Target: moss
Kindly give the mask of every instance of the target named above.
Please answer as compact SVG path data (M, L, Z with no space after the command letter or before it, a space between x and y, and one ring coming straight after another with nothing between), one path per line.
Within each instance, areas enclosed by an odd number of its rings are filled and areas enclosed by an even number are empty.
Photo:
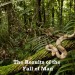
M23 68L21 67L25 65L23 64L24 65L20 65L10 64L12 65L2 66L0 68L0 75L7 75L13 72L17 72ZM40 50L33 55L27 58L27 60L41 60L45 58L46 56L46 58L50 58L51 57L51 53L50 53L44 49ZM75 48L75 43L74 45L75 41L72 41L66 40L62 42L63 47L67 46L65 47L69 46L70 47L71 43L72 45L73 43ZM24 60L23 59L23 61L24 61Z

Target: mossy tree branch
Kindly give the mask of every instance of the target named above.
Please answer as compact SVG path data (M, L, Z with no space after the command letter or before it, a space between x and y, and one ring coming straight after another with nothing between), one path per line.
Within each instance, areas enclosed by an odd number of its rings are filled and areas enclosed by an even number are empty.
M19 64L11 64L6 66L2 66L2 67L0 67L0 75L8 75L12 73L12 74L17 72L21 70L23 66L29 66L24 64L20 64L20 65ZM33 61L33 60L46 60L50 58L52 58L51 53L44 49L40 50L36 53L35 54L29 57L27 59L24 59L24 60L30 60ZM72 50L75 49L75 39L65 40L62 42L62 46L67 49L66 50ZM54 42L53 44L55 44ZM48 58L46 59L46 58Z

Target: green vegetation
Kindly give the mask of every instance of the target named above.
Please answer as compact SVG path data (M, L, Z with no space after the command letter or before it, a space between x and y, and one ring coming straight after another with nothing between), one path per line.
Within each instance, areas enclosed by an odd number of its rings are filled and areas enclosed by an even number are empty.
M74 38L65 40L62 42L62 46L67 50L68 54L68 56L64 59L59 59L55 56L52 56L50 52L46 50L45 51L45 46L49 44L53 44L55 47L56 40L65 34L69 34L67 35L74 33L75 29L75 0L0 0L0 75L37 75L74 75L75 73L75 35ZM53 67L53 71L46 71L48 72L42 71L36 72L34 71L30 72L26 71L22 71L22 67L25 66L29 66L31 65L20 64L13 64L13 60L16 59L21 61L28 60L34 61L37 60L41 60L45 61L54 60L54 59L59 60L61 64L60 65L56 64L52 64L34 65L34 64L31 66L37 67L42 66L49 67L47 68Z

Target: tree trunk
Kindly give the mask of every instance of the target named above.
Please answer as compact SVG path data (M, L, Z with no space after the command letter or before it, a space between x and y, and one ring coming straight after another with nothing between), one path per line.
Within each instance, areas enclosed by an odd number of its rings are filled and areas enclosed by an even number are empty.
M11 39L16 43L12 43L12 46L18 46L18 43L15 42L15 40L19 35L21 31L22 33L22 26L21 22L18 18L16 13L11 2L12 1L7 0L10 2L3 2L2 6L0 6L1 9L2 7L5 11L6 12L7 12L8 26L9 40L10 38L11 36Z
M63 21L62 17L63 9L63 0L61 0L61 5L60 16L60 24L62 28Z
M74 14L75 12L75 0L74 1Z
M52 8L52 26L54 26L54 5Z
M11 3L8 7L7 5L6 12L7 10L8 20L8 25L9 29L8 27L9 31L8 29L10 36L12 34L13 35L17 35L19 31L20 33L21 29L21 25L22 26L18 19L16 14L15 13L14 8L13 10L12 5Z
M43 20L42 19L43 23L44 25L46 21L45 9L44 0L42 0L42 8Z
M42 20L41 15L41 7L40 9L41 5L41 0L37 0L36 3L37 4L36 9L37 15L36 13L37 17L37 22L36 23L39 28L41 25Z
M0 10L0 26L2 22L1 13L1 8Z
M4 0L6 1L3 0L2 3L3 3L1 7L0 5L0 8L2 8L7 12L8 18L8 29L9 35L15 34L19 32L21 30L21 26L22 26L16 14L15 15L15 10L13 8L12 2L9 0Z
M26 17L27 17L25 13L23 14L24 18L24 22L25 28L27 23L26 21ZM25 12L26 6L25 1L23 1L24 3L23 2L24 10Z
M70 0L70 7L69 16L69 20L71 20L71 14L72 4L72 0Z

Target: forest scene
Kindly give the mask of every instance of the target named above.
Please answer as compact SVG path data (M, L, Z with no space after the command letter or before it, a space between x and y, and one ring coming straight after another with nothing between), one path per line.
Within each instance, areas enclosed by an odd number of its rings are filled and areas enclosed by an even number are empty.
M75 75L75 0L0 0L0 75Z

